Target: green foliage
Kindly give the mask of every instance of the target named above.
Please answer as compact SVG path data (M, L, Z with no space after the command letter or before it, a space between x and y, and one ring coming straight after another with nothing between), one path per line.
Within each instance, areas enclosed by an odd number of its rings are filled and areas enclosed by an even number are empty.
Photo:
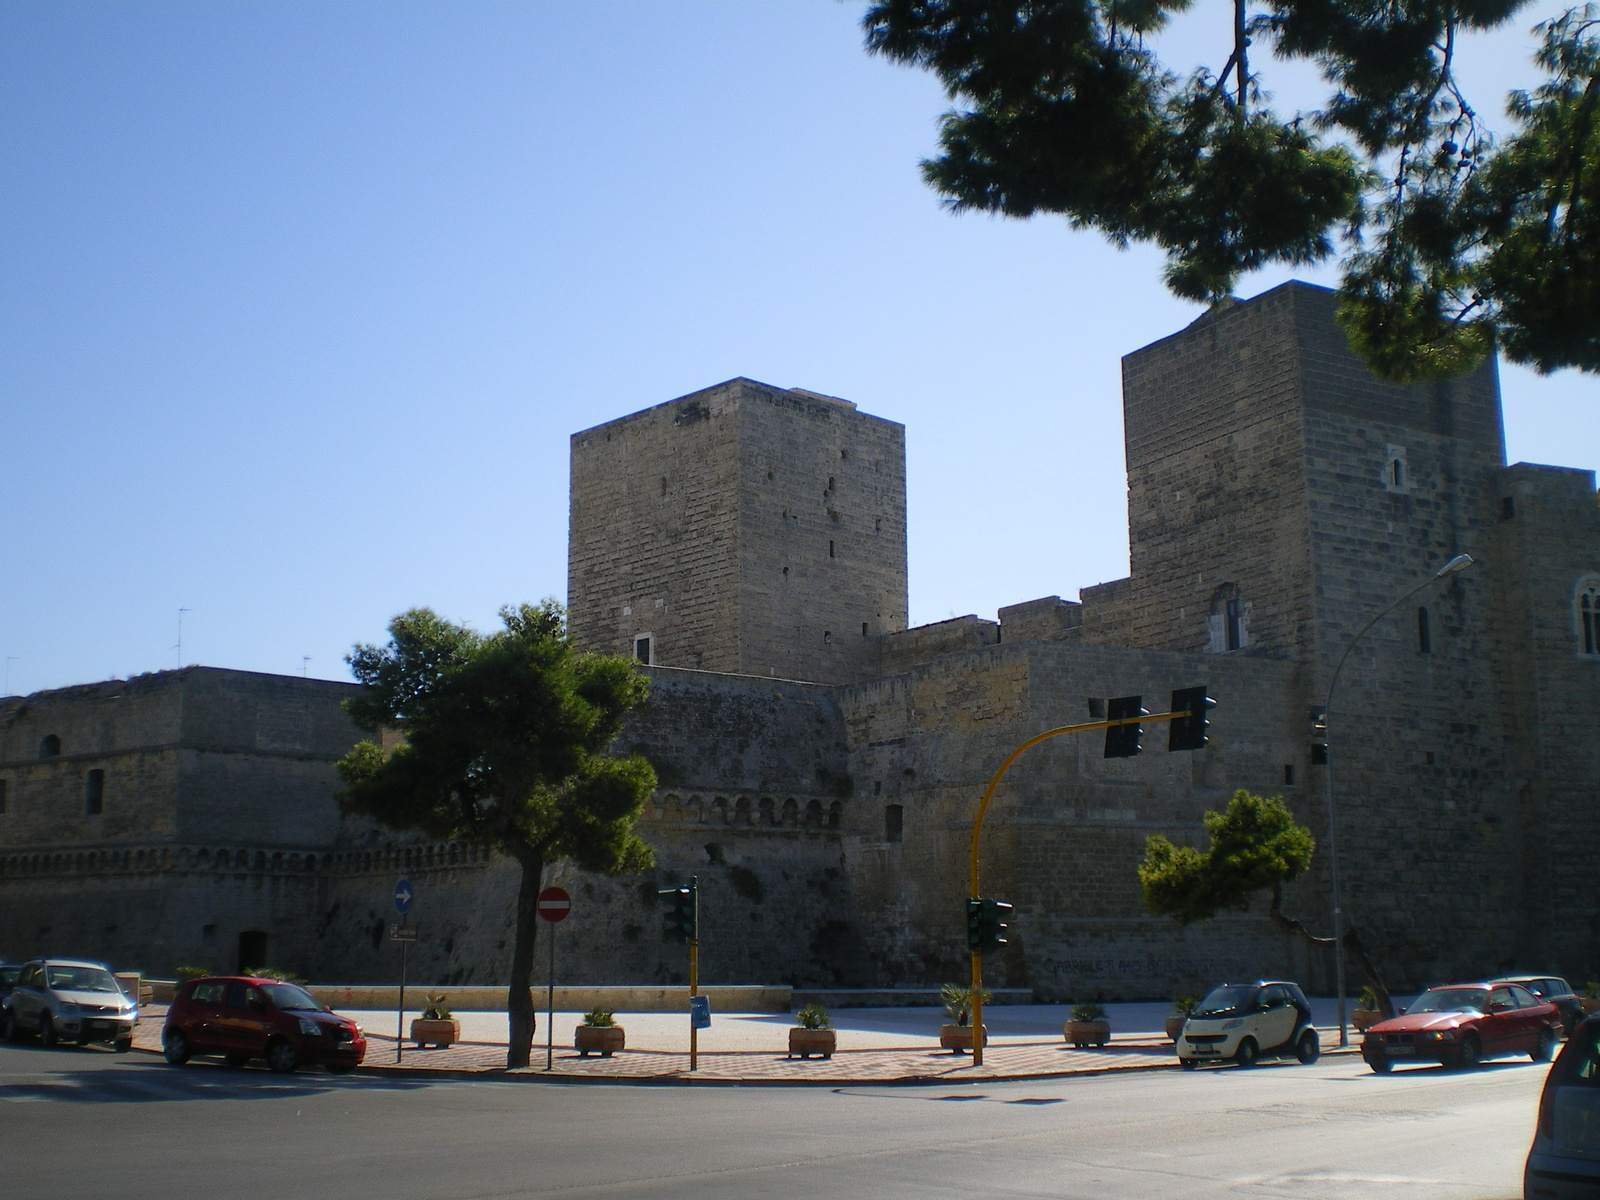
M1359 993L1356 1004L1362 1009L1370 1011L1377 1011L1380 1007L1379 997L1375 989L1370 986L1364 986Z
M176 971L176 982L180 985L191 980L210 976L214 973L204 967L190 966L179 966Z
M1547 371L1567 366L1600 371L1600 49L1594 8L1578 8L1538 28L1544 85L1509 98L1518 134L1497 147L1453 75L1456 39L1462 32L1498 28L1525 0L1395 0L1258 0L1254 16L1238 1L1236 26L1218 37L1218 50L1232 52L1220 69L1181 77L1161 64L1145 39L1191 0L876 0L862 19L869 51L936 73L956 106L940 120L940 155L922 164L924 177L956 211L977 210L1023 218L1053 212L1120 245L1145 241L1166 251L1166 284L1177 296L1216 303L1227 296L1240 275L1274 262L1294 265L1320 262L1347 248L1340 317L1356 349L1381 375L1400 380L1443 379L1473 367L1497 341L1508 358ZM1331 89L1320 111L1281 117L1265 106L1260 78L1249 69L1252 45L1313 62Z
M1098 1021L1105 1018L1105 1010L1102 1005L1094 1002L1083 1002L1073 1006L1070 1013L1071 1020L1075 1022L1085 1022Z
M941 987L940 998L946 1016L956 1025L965 1026L971 1024L974 992L970 987L952 984L946 984ZM993 992L985 986L979 990L978 996L982 1004L991 1003Z
M292 973L269 967L252 967L247 969L242 973L258 978L274 980L303 986L307 984L308 979Z
M1600 999L1600 981L1588 981L1583 986L1583 996L1590 999Z
M387 752L371 740L360 743L337 764L346 787L340 798L345 811L370 816L394 828L419 830L435 838L485 842L523 859L531 854L546 862L569 857L586 870L613 873L642 870L652 862L651 850L633 833L634 824L657 779L644 758L604 756L627 712L645 698L648 685L628 658L575 654L558 604L502 609L503 630L482 636L419 608L394 618L387 647L358 646L348 659L364 691L345 705L358 725L372 731L398 729L404 742Z
M810 1030L830 1029L833 1027L830 1015L825 1007L816 1003L811 1003L800 1008L795 1015L796 1024L802 1028Z
M1172 1002L1172 1010L1175 1015L1186 1017L1190 1016L1199 1005L1201 996L1189 994L1176 997Z
M1158 834L1146 839L1146 856L1138 872L1146 906L1155 913L1169 915L1184 925L1213 917L1219 909L1246 910L1255 892L1298 878L1309 868L1316 844L1308 828L1295 824L1293 815L1280 797L1262 797L1240 788L1222 813L1207 812L1203 818L1210 845L1205 851L1176 845Z
M431 995L426 996L426 1003L421 1014L423 1020L449 1020L454 1016L447 1004L447 995Z
M607 1028L615 1026L614 1010L607 1010L597 1005L583 1015L583 1025L590 1027L599 1027Z

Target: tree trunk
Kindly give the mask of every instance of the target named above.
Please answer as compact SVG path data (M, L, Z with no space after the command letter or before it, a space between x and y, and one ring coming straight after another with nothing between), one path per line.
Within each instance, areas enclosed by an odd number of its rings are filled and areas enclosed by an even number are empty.
M1344 932L1343 939L1346 955L1358 968L1378 998L1379 1008L1386 1020L1396 1015L1393 1001L1375 966L1367 953L1356 928L1352 926ZM1331 947L1334 941L1333 937L1323 937L1312 934L1299 920L1286 915L1281 911L1282 884L1274 885L1269 917L1280 930L1297 935L1312 945Z
M509 1025L508 1068L528 1067L530 1061L532 1041L536 1030L536 1017L530 989L533 970L538 919L537 902L542 876L542 856L527 847L513 851L521 867L521 877L516 906L514 948L511 963L507 1003Z

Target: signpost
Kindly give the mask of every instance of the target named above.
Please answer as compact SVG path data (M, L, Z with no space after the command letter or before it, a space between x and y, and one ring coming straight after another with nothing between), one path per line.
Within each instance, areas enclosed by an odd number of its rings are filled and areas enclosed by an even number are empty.
M550 936L549 967L547 985L547 1056L546 1071L552 1070L553 1062L553 996L555 972L555 926L569 914L571 907L571 897L565 890L557 886L549 886L538 895L536 906L539 916L551 924Z
M397 1015L396 1064L401 1063L403 1056L404 1022L404 1005L409 945L416 940L416 931L407 924L407 915L414 899L414 892L408 880L403 878L396 883L393 895L395 909L402 916L401 924L390 926L390 940L400 942L402 949L402 968L400 982Z

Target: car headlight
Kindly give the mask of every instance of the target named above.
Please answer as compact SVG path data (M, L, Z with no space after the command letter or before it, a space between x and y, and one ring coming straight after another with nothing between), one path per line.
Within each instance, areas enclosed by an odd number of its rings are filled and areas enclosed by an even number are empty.
M320 1024L312 1020L304 1018L299 1018L299 1026L301 1033L307 1036L320 1036L322 1031Z

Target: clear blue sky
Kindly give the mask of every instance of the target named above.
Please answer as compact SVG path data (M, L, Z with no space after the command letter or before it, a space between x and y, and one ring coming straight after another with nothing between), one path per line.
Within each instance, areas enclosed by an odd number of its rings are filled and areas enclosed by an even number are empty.
M1075 589L1127 573L1118 356L1184 326L1198 310L1164 294L1154 253L1118 252L1052 218L1025 223L947 215L916 174L945 102L932 78L865 56L857 27L862 6L817 0L647 3L9 3L0 6L0 647L12 693L174 666L179 608L185 608L184 661L341 679L351 643L382 639L389 616L416 604L489 628L502 604L564 593L568 434L736 375L839 395L908 426L912 621L919 623ZM1503 371L1510 459L1600 466L1596 379ZM1168 42L1216 63L1226 57L1228 6L1204 0ZM1472 49L1470 69L1498 86L1518 75L1529 42L1518 32ZM1280 270L1243 281L1248 296L1286 279ZM1527 9L1519 30L1555 5Z

